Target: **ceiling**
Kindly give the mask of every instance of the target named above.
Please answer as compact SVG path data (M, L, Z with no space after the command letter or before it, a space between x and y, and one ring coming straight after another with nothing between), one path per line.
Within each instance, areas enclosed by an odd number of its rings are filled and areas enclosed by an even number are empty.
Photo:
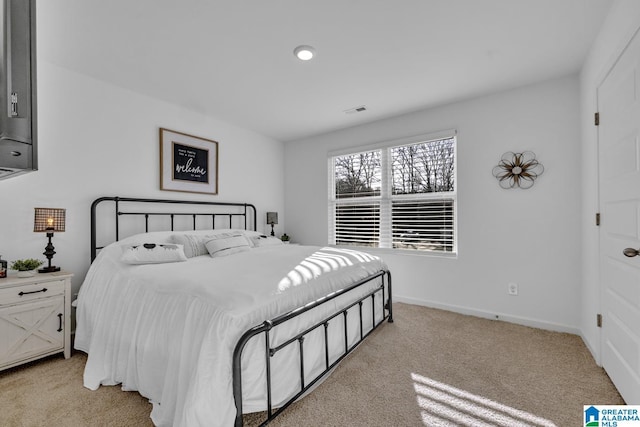
M47 0L38 2L38 55L46 61L237 125L281 141L289 141L578 72L613 0L202 0ZM293 49L300 44L312 45L318 51L315 60L304 62L295 59ZM347 115L344 111L365 104L366 111Z

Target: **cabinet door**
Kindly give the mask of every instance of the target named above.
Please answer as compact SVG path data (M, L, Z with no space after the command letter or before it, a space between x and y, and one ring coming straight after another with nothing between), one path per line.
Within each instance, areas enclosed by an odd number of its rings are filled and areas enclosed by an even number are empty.
M0 367L17 361L29 359L44 354L62 350L64 346L64 300L64 296L56 296L27 303L0 308Z

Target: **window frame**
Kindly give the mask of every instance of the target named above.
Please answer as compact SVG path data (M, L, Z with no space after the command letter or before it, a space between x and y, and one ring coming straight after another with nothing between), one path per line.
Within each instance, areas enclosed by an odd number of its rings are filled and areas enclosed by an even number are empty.
M459 240L457 222L458 211L457 192L458 181L457 177L458 163L457 147L458 143L457 131L453 129L433 133L417 135L394 140L361 146L355 146L347 149L335 150L328 153L328 239L329 245L335 246L364 248L368 251L376 251L410 255L444 257L457 257ZM454 138L453 150L454 162L453 179L453 191L409 194L392 194L393 176L392 171L391 152L392 148L444 140ZM444 200L452 200L453 208L452 223L452 231L453 235L451 251L398 248L393 248L392 210L393 202L410 201L413 200L431 201ZM380 149L381 169L380 195L340 198L336 197L335 157L354 155ZM378 240L378 247L351 245L336 245L336 207L342 204L359 204L368 205L378 202L380 211L388 209L388 213L382 214L378 226L380 233Z

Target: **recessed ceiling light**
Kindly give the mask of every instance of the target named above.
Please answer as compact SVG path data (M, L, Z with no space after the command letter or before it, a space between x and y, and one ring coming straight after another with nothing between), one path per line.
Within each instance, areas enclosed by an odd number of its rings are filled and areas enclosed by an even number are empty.
M305 61L307 61L311 59L315 56L315 50L312 46L304 45L300 45L294 49L294 55L299 59Z

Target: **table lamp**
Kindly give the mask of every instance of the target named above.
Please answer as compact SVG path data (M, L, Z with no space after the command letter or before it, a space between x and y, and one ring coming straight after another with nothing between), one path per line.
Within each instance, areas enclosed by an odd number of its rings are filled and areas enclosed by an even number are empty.
M268 212L266 213L267 217L267 224L271 224L271 236L274 236L274 225L279 223L278 222L278 213L276 212Z
M52 238L55 232L65 232L65 219L66 209L56 208L35 208L34 227L34 232L46 232L48 239L48 243L43 254L48 260L48 266L38 269L39 273L44 273L60 271L60 267L52 266L51 261L55 253L54 247L52 244Z

